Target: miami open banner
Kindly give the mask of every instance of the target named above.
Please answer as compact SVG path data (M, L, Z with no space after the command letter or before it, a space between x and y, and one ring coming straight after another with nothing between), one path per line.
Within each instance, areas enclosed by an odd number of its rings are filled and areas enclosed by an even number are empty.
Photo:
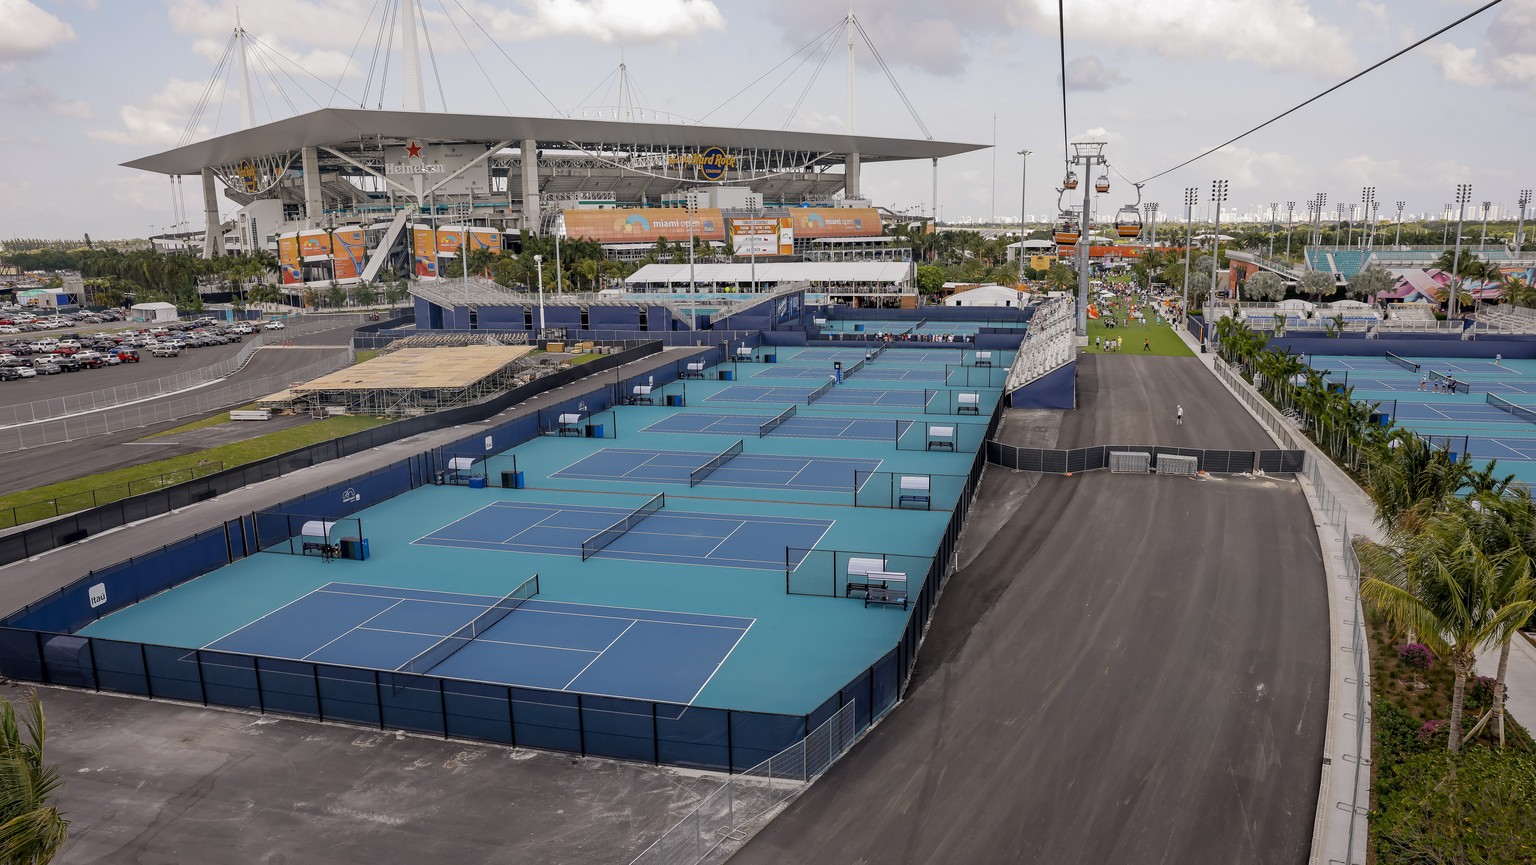
M629 209L566 210L563 214L568 237L592 240L601 243L652 243L664 237L670 242L687 244L689 236L689 211L685 208L644 208ZM719 208L694 208L693 213L693 236L702 240L725 241L726 224Z
M355 226L337 227L333 232L332 247L334 258L334 275L337 280L357 279L363 270L365 259L365 241L363 228Z
M438 277L437 262L436 233L431 225L412 225L412 256L415 276L419 278L434 278Z

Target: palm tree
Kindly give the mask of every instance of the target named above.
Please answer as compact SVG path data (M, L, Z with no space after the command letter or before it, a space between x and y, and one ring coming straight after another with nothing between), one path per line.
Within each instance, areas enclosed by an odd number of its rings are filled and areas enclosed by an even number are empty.
M1398 281L1385 267L1373 264L1358 272L1347 284L1346 294L1349 298L1364 300L1374 303L1381 292L1392 290Z
M0 861L22 865L43 865L53 859L65 842L69 823L51 801L62 782L57 768L44 763L45 725L43 710L35 693L23 711L19 727L17 707L10 701L0 696Z
M1298 289L1301 294L1312 296L1314 300L1320 301L1324 297L1331 297L1337 292L1338 287L1332 274L1319 271L1307 271L1302 276L1298 284Z
M1503 281L1501 299L1508 304L1529 308L1536 307L1536 285L1526 278L1517 276L1508 276Z
M1278 301L1284 298L1286 290L1285 280L1277 274L1266 271L1258 273L1247 279L1242 288L1242 295L1251 300L1257 300Z
M1474 667L1477 649L1503 638L1511 628L1528 619L1536 608L1536 600L1514 598L1503 588L1531 581L1531 558L1519 547L1485 550L1469 522L1470 503L1459 499L1450 509L1427 516L1414 532L1391 531L1387 545L1364 545L1360 551L1362 568L1361 597L1370 602L1396 627L1409 632L1450 663L1455 677L1450 720L1449 751L1460 752L1466 681Z

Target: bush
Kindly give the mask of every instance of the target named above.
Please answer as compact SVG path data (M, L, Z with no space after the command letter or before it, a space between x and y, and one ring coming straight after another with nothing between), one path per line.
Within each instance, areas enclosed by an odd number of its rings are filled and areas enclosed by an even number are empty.
M1480 709L1493 707L1494 699L1494 692L1496 681L1494 677L1476 676L1467 683L1465 698L1466 709Z
M1425 722L1421 727L1418 733L1418 737L1420 741L1440 747L1448 745L1448 731L1450 723L1449 719L1436 719Z
M1404 663L1411 667L1421 670L1428 670L1432 665L1434 658L1433 652L1425 645L1418 643L1407 643L1397 647L1400 656Z
M1397 784L1392 791L1378 791L1377 809L1369 827L1375 841L1378 865L1417 865L1421 863L1524 863L1536 861L1536 754L1511 751L1496 752L1474 746L1455 758L1445 752L1417 754L1395 769Z

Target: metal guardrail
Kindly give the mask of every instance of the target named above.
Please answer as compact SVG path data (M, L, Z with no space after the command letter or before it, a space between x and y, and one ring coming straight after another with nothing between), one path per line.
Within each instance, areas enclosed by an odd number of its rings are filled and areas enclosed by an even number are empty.
M6 529L86 509L217 473L224 469L223 461L211 460L188 468L130 480L125 482L46 499L35 500L0 510L0 529Z
M719 856L722 860L755 832L775 808L798 795L851 748L858 736L853 702L849 703L800 741L725 782L632 861L629 865L698 865Z
M1271 404L1259 394L1234 370L1218 357L1213 359L1214 368L1218 376L1241 401L1257 415L1261 423L1279 439L1288 450L1304 450L1302 438L1294 424L1288 420Z
M10 406L0 406L0 428L70 416L109 408L178 392L224 378L238 371L259 348L306 334L366 320L366 314L301 317L281 331L263 331L248 339L236 355L214 364L174 375L84 393Z

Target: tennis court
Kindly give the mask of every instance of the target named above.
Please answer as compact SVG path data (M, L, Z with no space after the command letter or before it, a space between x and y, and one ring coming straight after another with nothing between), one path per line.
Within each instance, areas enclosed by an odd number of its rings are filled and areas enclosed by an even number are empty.
M698 485L720 485L755 488L842 491L852 489L854 473L876 471L881 463L880 459L824 458L740 453L729 456L712 465L721 454L690 451L664 451L618 448L605 448L551 474L550 478ZM693 477L708 468L703 477Z
M834 521L670 510L663 509L645 516L621 534L610 534L605 547L586 555L584 545L635 513L634 509L520 501L495 501L412 542L415 545L664 563L784 571L787 546L813 548L832 526Z
M769 431L770 435L814 439L840 439L893 442L912 425L912 421L852 418L805 414L798 414L783 420ZM647 432L723 435L742 437L761 436L764 426L777 419L775 415L739 415L699 412L677 412L642 429Z
M888 349L874 362L884 366L938 365L967 363L974 359L974 351L963 349L921 349L903 347ZM847 364L865 359L867 349L862 347L848 348L818 348L801 349L792 355L783 353L779 354L779 364L824 364L828 366L835 360ZM1002 362L1011 363L1013 352L996 351L993 356L1000 357Z
M940 368L901 367L887 366L881 361L875 361L868 364L856 373L857 378L866 381L906 381L930 383L943 382L946 378L945 370ZM776 364L752 374L754 378L824 380L836 373L829 367Z
M872 407L911 408L925 406L925 392L917 390L862 389L840 386L816 400L816 405L851 405ZM804 403L814 388L783 387L768 387L748 385L732 385L706 398L707 402L748 402L784 404Z
M496 607L501 598L451 592L330 583L207 645L204 649L398 672L445 642L449 650L419 673L507 685L690 704L753 625L753 619L545 601L534 598L523 601L472 638L456 639L455 634Z

